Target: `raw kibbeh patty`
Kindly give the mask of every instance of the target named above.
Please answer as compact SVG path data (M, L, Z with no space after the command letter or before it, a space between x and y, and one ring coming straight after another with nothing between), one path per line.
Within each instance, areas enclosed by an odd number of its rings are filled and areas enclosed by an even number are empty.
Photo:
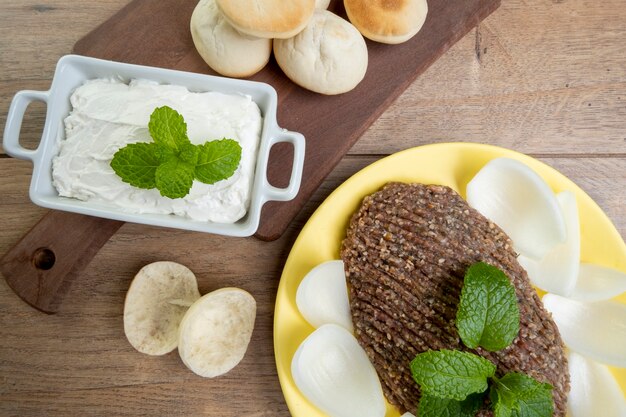
M492 353L480 348L473 351L497 364L497 376L510 372L522 372L553 386L554 417L565 417L569 381L567 361L559 331L529 281L526 272L518 263L510 239L500 228L473 209L451 188L435 185L389 183L379 191L365 198L360 208L353 216L342 244L341 257L345 264L355 335L377 370L387 399L401 410L415 413L420 396L419 388L412 378L409 363L419 353L430 350L449 349L470 350L462 344L455 325L455 318L465 271L474 263L483 261L499 268L511 279L515 287L520 309L520 332L512 344L504 350ZM492 412L486 408L479 412L478 416L493 416Z

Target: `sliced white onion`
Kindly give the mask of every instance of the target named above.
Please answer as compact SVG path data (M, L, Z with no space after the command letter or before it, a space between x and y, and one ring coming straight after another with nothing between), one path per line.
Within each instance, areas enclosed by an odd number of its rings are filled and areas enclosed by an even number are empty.
M540 260L556 245L565 241L566 235L565 223L559 206L553 192L544 180L530 168L521 162L507 158L497 158L486 164L467 185L466 194L468 204L502 228L512 240L517 251L528 257Z
M303 279L298 288L296 295L296 304L303 317L313 326L317 328L324 324L333 323L339 325L352 332L353 326L351 318L343 260L333 260L321 264L312 269Z
M342 327L334 324L326 324L316 330L303 341L296 352L292 361L291 371L295 384L307 399L330 417L385 417L386 408L380 382L371 362L352 334Z
M547 310L551 312L554 320L558 327L564 342L570 349L600 362L621 367L626 367L626 305L612 301L584 302L573 300L552 294L546 294L542 300Z
M581 263L577 284L569 297L581 301L595 301L606 300L618 296L626 291L626 273L613 269L593 264Z
M569 417L588 417L592 416L613 417L626 417L626 400L618 383L606 366L588 359L574 352L570 352L568 359L571 386L568 398Z
M565 221L567 237L565 242L557 245L540 261L523 255L519 256L518 261L526 270L532 283L544 291L564 296L569 296L575 288L579 273L580 259L580 227L578 211L575 195L570 190L559 193L556 197Z

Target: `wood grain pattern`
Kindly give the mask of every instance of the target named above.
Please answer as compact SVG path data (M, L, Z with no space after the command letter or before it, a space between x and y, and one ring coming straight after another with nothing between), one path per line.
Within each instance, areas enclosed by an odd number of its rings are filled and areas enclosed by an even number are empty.
M304 222L330 192L353 173L377 160L377 156L352 155L342 160L281 238L273 242L261 242L253 238L237 239L180 231L164 234L162 229L126 223L92 261L78 285L72 286L61 311L55 316L44 316L35 312L18 299L4 283L0 280L0 325L3 329L0 347L3 360L0 369L7 382L0 394L0 414L26 416L47 415L56 416L82 414L95 415L198 415L239 416L243 413L258 416L290 416L282 400L273 360L272 336L273 306L281 269L290 248ZM243 362L222 378L207 380L197 377L185 368L175 352L156 359L137 353L124 338L122 316L124 297L134 273L146 263L163 259L174 260L188 265L198 276L201 294L225 286L238 286L251 292L257 301L259 310L250 348ZM539 158L572 178L585 190L596 190L592 195L616 223L621 233L626 232L626 216L616 188L625 181L626 157L609 159L587 158L577 159ZM29 177L18 178L18 185L25 186Z
M56 211L53 210L47 213L25 236L0 259L0 269L8 284L20 298L35 308L49 314L56 313L73 280L78 277L98 251L121 226L123 222Z
M410 86L364 134L321 185L281 238L273 242L230 238L126 224L104 246L71 288L59 313L49 317L34 310L17 297L4 281L0 279L0 416L154 416L289 417L275 371L272 343L273 307L281 270L290 248L310 214L337 185L363 167L395 151L427 143L460 140L494 144L531 154L561 171L588 192L613 221L622 236L626 236L626 148L624 106L626 71L626 11L621 0L590 2L586 0L506 0L495 13L453 47ZM243 362L230 373L213 381L198 378L185 368L175 354L155 359L135 352L124 337L122 325L123 300L132 276L146 263L167 258L187 264L199 277L201 293L230 284L249 290L257 300L259 311L251 345ZM0 37L8 41L0 43L0 125L4 125L10 99L18 89L48 89L57 58L69 52L76 41L124 6L129 0L70 1L52 0L44 2L0 0ZM0 254L7 252L46 212L30 203L27 192L32 168L28 162L7 158L0 149ZM45 108L34 105L23 124L22 140L31 147L37 146Z
M391 46L368 42L369 65L366 77L354 91L331 97L312 93L293 84L276 65L269 65L252 79L272 84L277 90L279 97L278 118L290 129L303 133L312 146L308 147L300 192L294 201L286 203L268 203L261 213L261 223L255 236L263 240L276 240L330 171L367 128L411 82L468 31L499 6L499 0L477 0L453 4L444 0L431 0L428 18L422 31L411 40L398 46ZM91 260L97 251L120 226L120 222L72 214L49 212L0 261L0 267L10 285L23 300L44 312L55 313L69 284ZM196 2L134 0L75 44L74 53L119 61L199 72L205 72L206 66L195 50L189 30L189 21ZM284 187L288 184L290 171L286 168L294 158L290 146L278 145L272 148L268 177L273 184ZM75 250L70 238L89 236L89 240L80 251ZM75 234L53 236L50 228L55 225L69 228ZM335 1L330 8L344 15L341 2ZM390 64L394 66L394 73L387 70ZM150 25L141 24L149 19Z
M431 0L429 14L423 30L411 40L398 46L391 46L368 42L369 68L365 78L357 88L349 93L330 97L312 93L293 84L273 62L252 79L269 83L277 89L279 97L278 120L290 129L303 133L309 144L306 154L301 190L295 200L287 203L270 202L262 209L259 229L254 236L264 240L276 240L326 176L368 127L411 82L468 31L499 6L499 0L476 0L461 2L449 2L445 0ZM69 281L78 275L108 238L121 226L119 222L71 214L49 212L0 262L0 267L11 287L26 301L40 310L50 313L56 312ZM206 66L195 50L189 30L189 19L197 1L174 0L155 2L144 0L134 0L105 22L75 44L74 53L119 61L206 73ZM272 149L268 175L270 182L282 187L288 184L293 150L281 143ZM56 236L49 226L57 224L67 227L79 236L86 234L91 238L83 251L76 251L63 234ZM56 257L57 262L54 268L47 264L45 271L40 264L43 256ZM345 15L340 1L334 1L330 8ZM49 247L54 240L54 251ZM150 25L141 24L149 19Z
M623 123L626 117L626 30L622 1L611 0L601 7L582 0L544 1L508 1L497 12L494 18L488 19L441 59L434 63L372 126L351 150L356 153L379 153L381 136L404 139L387 141L386 146L396 151L412 146L435 142L465 141L494 143L526 153L539 154L626 154L626 134ZM408 137L404 134L408 128L415 133Z
M354 90L341 95L326 96L310 92L291 82L282 72L274 61L250 79L271 84L278 91L279 103L277 115L279 124L288 129L302 133L308 141L301 189L295 200L286 203L270 202L262 209L260 226L255 236L264 240L273 240L279 237L310 196L346 152L391 103L429 66L463 36L499 6L500 0L468 0L461 2L452 2L445 0L430 0L428 17L421 31L409 41L393 46L367 41L369 60L367 75ZM166 0L156 3L144 0L135 0L113 17L81 40L74 47L74 53L145 65L160 66L201 73L215 73L207 67L196 51L188 29L190 17L197 1ZM288 145L278 145L273 150L268 172L270 182L283 186L288 182L290 171L286 166L292 158L292 150ZM332 1L330 9L345 17L342 1ZM148 17L153 24L141 25Z

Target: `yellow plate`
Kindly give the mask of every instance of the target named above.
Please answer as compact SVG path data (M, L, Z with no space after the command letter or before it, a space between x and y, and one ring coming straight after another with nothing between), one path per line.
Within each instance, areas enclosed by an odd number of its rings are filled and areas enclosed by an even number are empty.
M291 251L284 268L277 294L274 324L274 346L278 375L287 404L293 417L324 417L323 413L310 404L296 387L290 372L292 358L301 342L314 330L299 313L295 301L297 287L308 271L322 262L339 258L340 245L350 218L359 206L364 196L373 193L389 181L414 182L448 185L465 197L466 184L489 160L499 157L509 157L525 163L541 176L556 193L566 190L574 191L578 203L581 226L581 260L615 268L626 272L626 245L610 220L588 195L571 181L554 169L526 155L494 146L464 143L452 143L422 146L397 153L374 163L357 173L340 186L322 203L303 228ZM613 368L613 373L618 379L622 390L626 390L626 369ZM386 417L398 417L399 412L389 405ZM619 300L626 304L626 296L622 295Z

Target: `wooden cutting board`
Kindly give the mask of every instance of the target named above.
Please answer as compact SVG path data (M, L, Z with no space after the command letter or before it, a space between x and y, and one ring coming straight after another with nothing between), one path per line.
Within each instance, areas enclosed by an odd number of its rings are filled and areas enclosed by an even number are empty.
M409 41L398 45L387 45L368 41L369 63L366 77L352 92L335 96L325 96L310 92L294 84L282 72L274 60L251 79L271 84L278 92L278 124L284 128L302 133L306 139L306 154L301 189L295 200L285 203L269 202L262 210L260 226L255 236L263 240L277 239L324 179L366 130L405 89L439 57L481 21L498 8L501 0L428 0L429 14L422 30ZM113 233L121 226L120 222L60 212L50 212L0 261L0 268L10 286L28 303L46 312L55 312L71 278L76 277ZM203 73L215 74L204 62L195 50L189 30L189 21L197 0L134 0L112 17L76 43L73 53L124 62ZM285 187L291 171L292 151L288 145L280 144L272 148L268 177L273 185ZM91 237L84 251L76 251L66 244L66 235L51 231L68 230ZM329 10L345 18L342 0L332 0Z
M279 99L278 122L282 127L303 133L307 142L301 191L294 201L286 203L269 203L263 208L260 227L256 235L259 239L270 240L278 238L326 176L364 132L405 89L410 83L451 46L499 6L501 0L428 0L429 13L423 29L408 42L398 45L387 45L368 41L369 63L366 77L354 91L336 96L325 96L313 93L297 86L286 77L272 58L266 68L250 79L271 84L277 90ZM132 63L203 73L215 74L204 62L195 50L189 30L189 21L197 0L136 0L75 44L74 52L78 54ZM269 178L278 185L286 185L290 171L291 149L286 145L273 150ZM344 17L343 1L333 0L329 9Z

